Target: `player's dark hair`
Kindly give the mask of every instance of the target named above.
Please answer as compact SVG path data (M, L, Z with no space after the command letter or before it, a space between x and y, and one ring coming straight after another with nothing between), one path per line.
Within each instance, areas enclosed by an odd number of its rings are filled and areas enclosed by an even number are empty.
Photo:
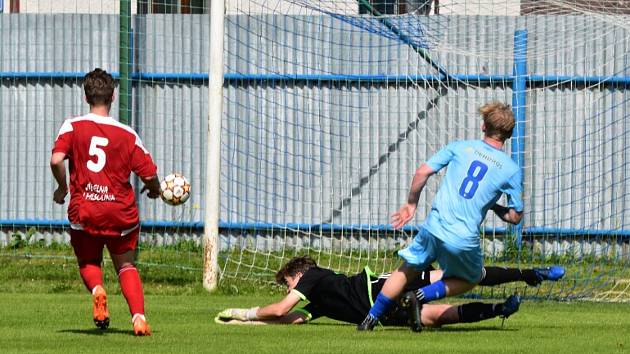
M115 86L115 82L112 76L104 70L97 68L85 75L83 83L85 95L88 104L92 106L97 105L111 105Z
M317 266L316 262L309 256L303 256L299 257L295 257L288 261L276 274L275 278L277 283L282 285L286 285L285 277L290 275L290 277L294 276L298 273L304 273L309 269Z
M491 137L504 141L511 137L515 123L513 113L509 105L499 102L492 102L482 106L479 110L485 124L485 135Z

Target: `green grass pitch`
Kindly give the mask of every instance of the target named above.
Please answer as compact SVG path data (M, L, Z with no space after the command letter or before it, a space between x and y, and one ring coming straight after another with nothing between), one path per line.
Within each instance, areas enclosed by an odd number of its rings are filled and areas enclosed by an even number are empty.
M64 293L60 294L0 293L0 353L80 353L126 352L167 353L341 353L472 352L498 353L513 352L544 353L558 352L603 353L624 352L630 350L630 315L630 304L524 302L520 312L507 320L502 329L500 318L474 324L462 324L414 333L405 328L380 328L372 333L357 333L355 326L332 321L317 321L311 324L296 326L230 326L214 324L213 317L222 308L251 306L274 300L271 296L189 295L149 295L146 299L147 314L153 330L153 337L137 338L133 336L125 302L120 294L110 294L111 327L105 331L97 330L91 322L90 295L86 294Z
M188 269L140 265L146 296L146 311L154 336L145 338L134 338L126 304L120 292L111 262L104 263L104 282L109 295L111 322L109 331L95 329L91 319L91 297L81 284L75 260L67 246L57 251L50 249L0 250L0 353L229 353L441 353L597 353L630 352L630 304L576 302L572 303L524 301L520 311L507 320L503 329L499 318L477 323L446 326L441 329L428 329L418 334L404 328L378 328L374 333L358 333L353 325L327 320L318 320L311 324L296 326L231 326L214 324L213 318L221 310L228 307L249 307L268 303L284 296L279 290L252 284L222 287L218 294L207 294L200 284L201 274L196 268ZM180 257L169 264L182 264L189 255L180 250L174 253ZM151 261L158 253L145 252L140 258ZM238 295L231 294L237 288Z

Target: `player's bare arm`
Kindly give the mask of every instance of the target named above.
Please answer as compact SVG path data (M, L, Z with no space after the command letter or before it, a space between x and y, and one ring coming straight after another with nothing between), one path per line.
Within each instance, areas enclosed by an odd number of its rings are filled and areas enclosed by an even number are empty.
M68 187L67 183L66 174L65 160L66 154L61 152L56 152L52 154L50 162L52 173L58 185L57 189L54 191L53 198L54 201L59 204L64 204L66 196L68 192Z
M391 223L393 227L397 229L400 228L406 224L414 217L420 195L429 177L435 173L426 163L423 164L417 169L413 178L410 190L408 197L407 204L403 205L400 209L391 216Z
M298 304L301 299L298 295L290 291L281 301L259 308L256 312L257 319L272 319L281 317L286 315Z
M275 323L300 323L305 321L306 315L297 312L289 313L301 299L298 295L290 291L281 301L261 307L255 307L247 309L237 308L231 308L223 310L218 314L217 318L222 320L255 321L269 321Z
M301 312L295 311L283 316L274 319L262 320L241 320L233 319L230 313L225 310L218 314L215 318L215 322L219 324L238 325L262 325L269 324L278 325L283 324L287 325L292 324L303 324L308 322L308 316ZM246 310L245 308L240 310Z
M275 319L269 320L263 320L263 322L271 324L300 324L307 323L308 319L307 315L301 312L294 311L282 316Z
M142 182L144 183L144 187L142 188L140 193L145 193L143 192L147 191L147 197L154 199L158 198L160 195L160 183L159 179L157 175L147 178L141 178Z
M514 209L499 205L500 204L495 204L491 209L500 219L506 222L513 224L517 224L521 221L523 214L522 212L518 212Z

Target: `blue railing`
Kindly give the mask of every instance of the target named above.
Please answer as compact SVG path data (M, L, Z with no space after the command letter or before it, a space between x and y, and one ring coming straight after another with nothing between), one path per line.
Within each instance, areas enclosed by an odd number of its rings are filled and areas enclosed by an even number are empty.
M394 83L423 81L428 82L450 83L463 82L470 84L500 84L512 86L515 80L524 80L526 86L541 85L556 85L565 84L589 86L614 87L620 87L625 88L630 87L630 76L580 76L558 75L489 75L467 74L449 74L450 80L442 75L423 74L409 75L354 75L332 74L256 74L224 73L224 79L228 82L302 82L315 83L319 82L376 83ZM134 72L131 76L134 81L160 81L188 83L193 82L203 82L208 80L208 73L154 73ZM82 72L0 72L0 79L53 80L81 80L86 73ZM117 79L120 73L112 72L112 76Z
M262 222L246 223L219 221L219 228L228 231L252 231L275 230L320 232L392 232L396 230L388 224L320 224L294 223L266 223ZM609 236L630 237L630 230L600 229L602 230L588 229L558 228L540 227L529 227L522 230L522 235L527 236ZM0 228L26 229L33 227L56 229L70 228L69 220L35 219L0 219ZM187 221L183 222L169 221L142 221L141 226L145 229L183 229L203 233L204 225L203 221ZM498 227L496 228L484 228L483 233L488 234L506 235L512 232L509 228ZM420 225L407 225L402 228L402 232L412 233L418 231Z

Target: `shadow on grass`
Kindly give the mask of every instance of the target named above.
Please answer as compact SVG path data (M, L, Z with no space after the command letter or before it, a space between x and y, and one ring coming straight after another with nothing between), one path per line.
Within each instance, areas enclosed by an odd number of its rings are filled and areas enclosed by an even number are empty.
M424 330L434 332L481 332L492 331L503 332L503 331L510 332L514 332L519 330L516 328L512 328L492 326L477 326L473 327L451 327L431 328L427 328Z
M326 327L328 326L333 327L337 327L341 326L342 327L355 326L356 328L356 324L341 322L310 322L306 324L308 327L315 326L320 326Z
M485 332L494 331L498 332L505 331L509 332L518 331L518 329L514 328L495 326L482 326L460 327L453 327L447 326L438 328L432 327L425 327L422 331L431 332ZM309 327L313 326L326 327L345 327L352 326L357 327L353 324L340 322L312 322L307 325ZM410 331L410 327L400 326L377 326L374 331Z
M129 335L134 336L133 330L124 330L113 328L108 328L107 330L103 330L96 328L92 328L90 329L69 329L59 330L58 333L72 333L76 334L95 335L99 336L113 334L125 334Z

